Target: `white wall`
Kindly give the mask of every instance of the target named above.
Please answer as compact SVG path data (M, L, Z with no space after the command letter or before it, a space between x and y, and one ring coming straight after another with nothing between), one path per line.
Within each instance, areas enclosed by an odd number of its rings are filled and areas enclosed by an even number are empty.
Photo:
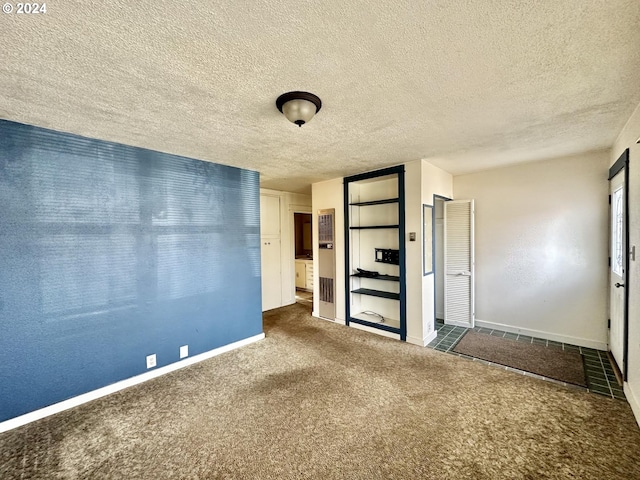
M280 229L281 263L281 306L289 305L295 303L295 253L294 232L293 213L297 211L300 212L311 212L311 196L281 191L266 189L260 189L261 195L267 195L278 196L280 199Z
M344 227L343 178L337 178L331 180L312 184L313 239L314 277L313 316L319 316L319 284L318 275L319 271L317 262L318 254L318 210L335 208L334 226L335 230L334 244L335 243L336 272L335 287L336 291L335 295L336 321L345 324L345 270Z
M423 276L422 263L422 246L423 242L422 229L422 207L421 180L422 162L419 160L405 164L405 228L406 232L405 241L406 263L406 291L407 341L414 344L424 346L424 331L422 317L422 280ZM409 241L409 232L416 232L416 241Z
M421 177L422 186L421 191L422 200L421 203L433 206L433 196L438 195L447 198L454 198L454 185L452 175L445 171L432 165L423 159L421 163L422 168ZM422 311L423 335L425 344L435 337L435 274L430 274L422 277L422 300L423 298Z
M476 320L479 325L489 324L505 330L518 332L578 345L606 349L607 333L608 182L607 177L609 154L605 150L577 156L560 158L454 177L454 199L475 199L476 305Z
M628 368L628 380L624 385L625 393L637 420L640 425L640 146L636 142L640 137L640 106L639 104L634 113L630 118L614 144L609 161L610 166L616 161L626 148L629 148L630 164L629 168L630 182L629 194L630 240L630 246L636 246L636 256L635 261L630 261L629 270L630 275L628 288L629 294L629 346L627 362Z

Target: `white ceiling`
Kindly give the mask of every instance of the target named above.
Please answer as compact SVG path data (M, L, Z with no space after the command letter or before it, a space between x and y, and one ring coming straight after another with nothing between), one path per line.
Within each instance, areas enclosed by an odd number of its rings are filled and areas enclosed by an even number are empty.
M0 117L59 130L261 171L263 187L309 192L309 183L423 158L455 175L503 165L610 147L640 99L640 0L455 0L445 1L351 0L161 1L136 0L99 2L52 1L43 15L0 14ZM307 90L320 96L324 105L316 117L301 129L290 123L275 108L275 98L289 90Z

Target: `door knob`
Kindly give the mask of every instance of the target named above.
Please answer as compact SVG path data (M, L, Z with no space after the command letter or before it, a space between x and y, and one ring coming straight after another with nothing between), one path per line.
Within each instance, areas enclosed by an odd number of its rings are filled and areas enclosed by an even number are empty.
M617 288L624 287L624 284L619 283L615 283L615 287Z

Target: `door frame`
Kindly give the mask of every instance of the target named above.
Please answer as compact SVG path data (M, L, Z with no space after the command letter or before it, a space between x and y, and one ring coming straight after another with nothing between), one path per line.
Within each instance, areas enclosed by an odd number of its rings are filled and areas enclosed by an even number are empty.
M437 282L436 254L436 210L435 206L436 204L436 200L441 200L445 203L454 199L439 195L435 194L434 193L432 203L433 207L432 212L432 252L433 270L434 292L434 331L437 318L437 303L438 299ZM444 304L443 307L444 310Z
M608 182L624 168L624 230L623 234L625 240L624 265L623 319L623 361L622 372L623 381L627 381L628 361L629 299L630 284L629 286L630 276L629 268L630 244L629 211L629 186L630 182L629 171L629 149L627 148L609 169ZM610 278L607 287L608 291L609 303L611 302L610 285ZM611 251L609 251L609 277L611 269ZM611 234L611 224L612 220L610 217L609 226L609 237ZM609 204L612 198L609 194Z
M288 259L287 263L290 276L293 281L289 293L294 304L296 302L295 267L295 213L310 214L312 217L312 226L313 224L313 211L311 206L296 204L290 204L288 213L289 233L290 233L289 238ZM315 264L316 260L314 255L313 261L314 263L314 272L316 266ZM311 291L315 291L315 280L314 283L314 289ZM312 239L312 247L314 246Z
M445 281L444 290L445 295L444 316L444 321L445 325L450 325L459 326L467 328L475 328L475 199L459 199L444 203L444 257L445 261L444 270L444 277ZM457 320L448 319L448 283L447 279L449 275L454 275L448 273L447 265L448 253L447 245L448 235L449 218L447 214L448 206L462 203L469 203L469 233L470 237L469 254L470 257L469 272L460 272L455 275L456 276L461 274L470 278L470 288L469 307L470 319L468 323Z

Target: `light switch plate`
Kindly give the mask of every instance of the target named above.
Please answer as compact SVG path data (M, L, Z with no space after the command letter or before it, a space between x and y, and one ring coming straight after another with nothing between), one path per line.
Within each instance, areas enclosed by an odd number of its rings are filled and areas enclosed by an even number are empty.
M188 357L189 353L188 352L188 345L185 345L180 347L180 359L182 359Z

